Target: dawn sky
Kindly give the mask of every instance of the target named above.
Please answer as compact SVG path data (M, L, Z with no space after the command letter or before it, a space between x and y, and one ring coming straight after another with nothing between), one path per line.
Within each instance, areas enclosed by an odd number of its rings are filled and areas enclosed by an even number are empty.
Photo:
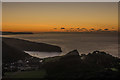
M50 32L57 31L62 32L71 31L83 31L87 29L88 30L117 30L118 26L118 3L112 2L102 2L100 3L94 2L82 3L84 2L70 3L66 2L62 3L63 2L59 3L51 2L50 3L46 2L47 3L39 2L21 2L17 3L13 2L4 2L2 5L2 27L3 25L2 29L3 31L22 32L26 32L24 31L31 32Z

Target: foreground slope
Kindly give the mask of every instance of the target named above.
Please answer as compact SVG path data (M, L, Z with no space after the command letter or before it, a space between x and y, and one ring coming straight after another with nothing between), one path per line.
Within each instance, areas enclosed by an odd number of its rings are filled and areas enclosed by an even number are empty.
M2 43L2 62L5 63L15 62L19 60L20 60L31 57L30 55L15 48L10 46L3 42Z
M59 80L66 79L77 80L75 79L86 80L116 80L118 77L119 79L120 67L120 59L111 55L108 54L104 52L96 51L95 51L92 53L86 54L88 55L83 54L79 55L79 52L76 50L74 50L72 51L67 54L63 56L59 57L48 58L44 60L44 68L46 69L47 73L48 74L46 78L49 79L54 79Z

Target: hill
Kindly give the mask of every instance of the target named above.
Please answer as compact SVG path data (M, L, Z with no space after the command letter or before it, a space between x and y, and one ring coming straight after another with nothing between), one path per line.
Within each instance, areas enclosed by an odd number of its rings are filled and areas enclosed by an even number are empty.
M23 60L23 59L31 57L30 55L15 48L10 46L3 42L2 43L2 62L4 63L8 63L15 62L19 60Z
M46 58L44 61L44 67L47 72L48 75L47 75L46 79L53 79L60 80L64 79L79 80L77 79L84 80L110 80L108 79L113 80L117 80L115 79L119 78L120 68L120 59L111 55L107 54L108 53L97 51L92 52L94 53L90 53L86 55L85 54L77 55L79 54L77 50L74 50L65 55L60 57L60 56L50 58Z
M3 37L2 40L3 41L8 45L16 48L23 51L33 51L46 52L62 52L61 48L57 46L44 43L41 43L33 42L25 40L14 38L7 38Z

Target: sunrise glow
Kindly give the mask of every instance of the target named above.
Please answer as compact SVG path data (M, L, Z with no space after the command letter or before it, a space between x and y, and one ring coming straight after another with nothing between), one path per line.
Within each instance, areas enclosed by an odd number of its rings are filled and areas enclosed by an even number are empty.
M102 3L64 3L42 3L44 2L36 3L14 3L10 3L4 2L3 5L2 10L3 8L2 27L3 25L2 29L3 31L22 32L61 32L73 32L92 31L98 31L102 30L102 31L106 30L111 31L117 31L118 25L118 3L110 3L106 2Z

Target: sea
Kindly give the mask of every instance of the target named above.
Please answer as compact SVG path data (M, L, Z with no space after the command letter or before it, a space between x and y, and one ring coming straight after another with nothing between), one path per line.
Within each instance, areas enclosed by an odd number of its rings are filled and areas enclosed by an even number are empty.
M45 43L53 45L56 45L61 47L62 51L61 53L53 52L46 52L30 51L24 51L27 53L33 56L35 56L41 58L51 57L55 56L59 56L64 55L73 50L77 49L80 55L81 54L85 54L92 53L92 52L97 50L102 51L103 51L112 55L118 57L118 37L117 33L109 32L103 32L101 33L42 33L28 34L24 34L8 35L2 35L3 37L7 37L23 39L25 40L37 42L41 43Z

